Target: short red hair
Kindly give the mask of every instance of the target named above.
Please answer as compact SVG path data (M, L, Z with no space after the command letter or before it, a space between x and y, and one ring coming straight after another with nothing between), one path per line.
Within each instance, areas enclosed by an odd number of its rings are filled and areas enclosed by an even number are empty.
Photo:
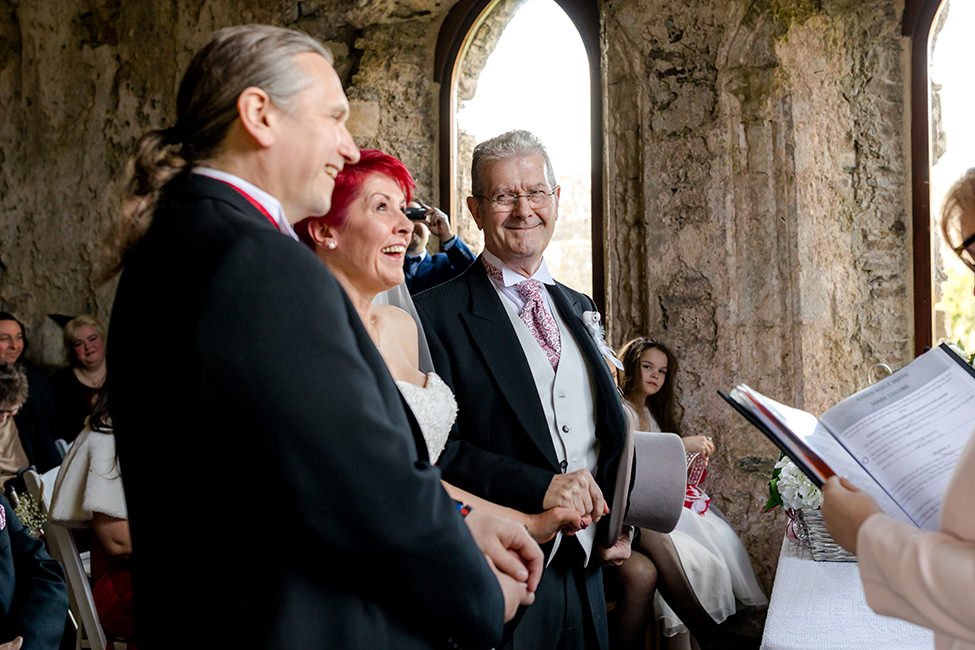
M308 232L308 225L314 222L323 221L330 226L340 226L346 218L349 207L358 196L365 179L373 174L383 174L396 182L404 193L407 202L412 201L412 193L416 186L415 181L403 163L396 158L377 149L362 149L360 153L360 159L356 164L346 165L336 178L331 201L331 207L328 213L322 216L306 218L296 224L294 228L300 240L312 249L316 247Z

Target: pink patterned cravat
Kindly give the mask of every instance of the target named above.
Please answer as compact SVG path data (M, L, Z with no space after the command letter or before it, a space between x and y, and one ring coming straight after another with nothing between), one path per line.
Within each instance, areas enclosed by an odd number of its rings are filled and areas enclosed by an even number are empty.
M559 329L552 316L546 308L542 294L542 283L536 280L530 279L514 285L524 300L525 304L519 315L520 317L546 354L554 370L557 370L560 358L561 346Z
M561 349L560 333L557 325L546 307L542 293L542 283L537 280L529 279L513 285L525 302L519 316L547 356L553 368L557 370L559 362ZM482 257L483 264L489 275L499 282L503 282L503 273Z

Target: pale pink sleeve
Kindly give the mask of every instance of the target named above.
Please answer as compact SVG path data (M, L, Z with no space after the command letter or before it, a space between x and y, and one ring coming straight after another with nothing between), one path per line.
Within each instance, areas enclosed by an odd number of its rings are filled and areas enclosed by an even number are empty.
M860 574L868 604L878 613L903 619L931 629L936 632L975 644L975 541L964 541L946 533L922 531L908 524L896 521L882 514L873 514L860 527L857 539L857 552Z

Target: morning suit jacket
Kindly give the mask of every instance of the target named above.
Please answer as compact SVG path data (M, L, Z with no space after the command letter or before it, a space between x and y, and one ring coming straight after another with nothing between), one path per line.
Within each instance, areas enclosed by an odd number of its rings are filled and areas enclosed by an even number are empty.
M455 236L454 242L442 252L435 254L426 254L418 263L408 257L404 261L404 270L406 285L411 294L415 294L438 285L455 277L468 268L474 262L475 257L459 237Z
M0 644L8 642L20 635L24 640L23 648L34 650L57 650L64 630L68 607L67 589L61 565L49 556L42 541L32 536L16 516L5 498L0 495L0 588Z
M452 640L461 647L488 648L499 640L503 625L503 600L498 583L428 461L422 438L379 354L340 285L312 252L280 232L234 189L220 181L184 172L168 184L148 232L126 259L112 314L108 358L109 396L132 531L136 618L140 645L149 648L432 648Z
M458 402L458 416L446 446L438 461L445 480L496 503L530 513L542 511L543 498L554 475L561 471L534 379L512 324L481 262L473 264L462 276L414 297L430 347L436 370L454 391ZM546 286L550 297L578 344L595 384L596 435L601 444L595 477L611 509L614 483L625 435L625 417L617 390L605 362L583 323L582 312L597 310L588 297L560 284ZM596 571L587 582L594 616L605 616L601 577ZM599 565L594 555L589 566ZM608 516L599 525L608 525Z

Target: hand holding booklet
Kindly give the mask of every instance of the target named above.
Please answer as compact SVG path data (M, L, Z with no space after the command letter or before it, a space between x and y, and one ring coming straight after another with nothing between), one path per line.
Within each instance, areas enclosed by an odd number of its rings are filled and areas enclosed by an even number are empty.
M819 487L832 475L845 476L876 500L888 515L927 530L936 530L941 502L951 474L965 445L975 427L975 370L943 344L929 350L895 373L840 402L818 418L807 412L781 404L742 384L729 393L720 393L736 410L768 437Z

